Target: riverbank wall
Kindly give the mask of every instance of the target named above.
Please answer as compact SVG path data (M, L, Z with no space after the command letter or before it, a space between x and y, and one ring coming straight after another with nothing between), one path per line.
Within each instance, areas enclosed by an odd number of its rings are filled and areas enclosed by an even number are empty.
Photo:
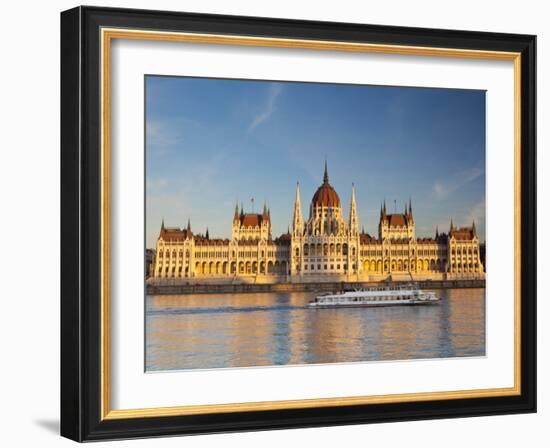
M338 282L276 283L267 284L259 283L200 283L196 282L190 283L164 283L160 282L146 283L146 295L206 294L219 293L257 293L280 292L333 292L351 288L363 288L371 286L384 286L410 283L410 281L354 282L338 281ZM485 288L485 279L454 279L452 280L423 280L413 282L423 289L464 288Z

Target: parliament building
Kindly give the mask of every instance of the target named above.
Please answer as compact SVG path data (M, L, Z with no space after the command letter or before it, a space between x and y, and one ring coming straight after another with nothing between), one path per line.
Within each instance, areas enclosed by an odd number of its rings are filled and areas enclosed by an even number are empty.
M323 281L352 281L484 279L485 275L480 252L480 243L475 226L456 228L451 221L448 233L436 232L434 238L417 238L411 200L401 213L388 214L385 203L381 206L377 236L372 236L360 230L360 220L357 210L355 189L353 185L347 218L345 218L339 196L329 182L326 162L323 181L311 199L307 221L303 216L299 185L296 189L292 226L286 233L274 238L272 234L271 212L264 204L263 213L245 213L242 207L235 206L230 239L211 238L207 230L205 234L194 234L189 223L184 229L167 227L162 223L150 269L151 280L161 282L167 279L181 279L188 282L215 281L262 283Z

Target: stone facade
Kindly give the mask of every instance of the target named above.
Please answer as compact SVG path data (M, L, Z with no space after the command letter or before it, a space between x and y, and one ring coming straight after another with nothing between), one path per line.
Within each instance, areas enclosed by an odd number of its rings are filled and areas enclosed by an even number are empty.
M357 210L355 186L352 186L348 217L344 217L339 196L329 182L326 162L323 182L311 200L308 219L303 219L299 184L296 189L292 229L276 238L272 237L271 212L265 205L262 214L246 213L236 206L232 223L231 239L211 239L209 235L194 235L189 222L186 229L164 227L163 221L157 242L152 275L155 280L180 278L199 281L209 279L271 283L284 282L336 281L426 280L485 279L484 267L480 255L480 243L475 226L457 228L451 223L448 233L436 233L434 238L417 238L411 200L401 214L388 214L385 203L381 206L377 238L359 230L360 222Z

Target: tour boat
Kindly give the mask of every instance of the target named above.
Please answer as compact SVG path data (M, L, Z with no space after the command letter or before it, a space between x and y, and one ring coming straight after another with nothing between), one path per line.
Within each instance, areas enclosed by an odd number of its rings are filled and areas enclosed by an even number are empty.
M367 306L371 307L376 306L417 305L433 304L439 302L440 298L436 296L434 292L424 292L414 285L400 285L398 286L391 286L371 287L331 294L319 295L309 302L308 306L313 307L356 307Z

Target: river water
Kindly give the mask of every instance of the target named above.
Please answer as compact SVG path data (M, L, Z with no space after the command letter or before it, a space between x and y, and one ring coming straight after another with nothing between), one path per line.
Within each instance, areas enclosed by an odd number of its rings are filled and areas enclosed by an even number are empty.
M466 288L433 290L443 299L439 304L420 306L400 306L372 308L311 309L306 304L316 293L265 293L174 295L146 296L146 371L305 364L480 356L485 355L485 288L473 289Z

